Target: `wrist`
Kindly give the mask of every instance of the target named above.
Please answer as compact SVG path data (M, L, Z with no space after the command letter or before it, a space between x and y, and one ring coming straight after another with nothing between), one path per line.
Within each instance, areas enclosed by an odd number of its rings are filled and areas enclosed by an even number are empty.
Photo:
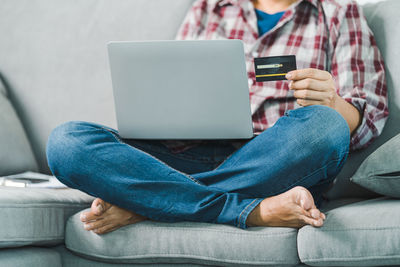
M358 127L361 122L361 115L357 108L355 107L350 103L341 97L341 96L337 95L337 98L336 96L334 102L334 106L333 108L342 115L342 116L346 121L349 127L350 131L350 133L353 133Z

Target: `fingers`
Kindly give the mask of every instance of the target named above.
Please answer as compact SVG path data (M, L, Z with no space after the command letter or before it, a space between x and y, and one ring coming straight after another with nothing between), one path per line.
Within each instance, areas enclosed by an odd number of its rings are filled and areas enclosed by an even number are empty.
M312 100L300 99L298 99L296 100L299 105L305 107L305 106L318 105L327 105L324 101Z
M328 106L333 108L335 104L338 97L333 79L330 73L321 70L309 68L290 72L287 75L288 80L290 80L289 89L295 90L294 97L297 98L297 103L302 106L319 105L323 105Z
M332 78L331 74L329 72L317 69L309 68L305 69L296 70L292 71L287 74L286 77L289 80L300 80L308 78L310 78L318 80L328 80Z
M308 90L298 90L294 91L294 97L298 99L309 100L324 101L324 99L328 98L329 93L327 92L318 91Z
M303 90L320 91L325 92L334 91L335 88L333 83L329 80L318 80L310 78L305 78L305 79L293 81L293 80L289 82L289 89L294 90Z

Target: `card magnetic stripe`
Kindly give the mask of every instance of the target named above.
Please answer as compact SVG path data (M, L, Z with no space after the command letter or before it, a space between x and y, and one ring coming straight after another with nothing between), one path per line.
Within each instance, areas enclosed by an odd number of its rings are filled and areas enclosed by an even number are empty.
M267 77L280 76L284 76L288 73L283 73L279 74L270 74L256 75L256 77Z

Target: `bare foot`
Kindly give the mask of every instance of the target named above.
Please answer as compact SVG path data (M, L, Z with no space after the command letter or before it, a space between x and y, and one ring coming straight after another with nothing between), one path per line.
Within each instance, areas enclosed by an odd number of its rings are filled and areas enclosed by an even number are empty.
M147 219L140 215L136 214L132 212L106 202L99 198L96 198L92 203L90 211L86 212L82 212L80 216L81 221L84 222L84 228L89 231L91 230L98 234L102 234L110 232L115 230L123 226L130 224L136 223Z
M299 228L308 224L317 227L321 227L326 216L316 208L312 195L305 187L298 186L293 188L282 194L264 199L249 215L246 222L247 226L271 226L290 227Z

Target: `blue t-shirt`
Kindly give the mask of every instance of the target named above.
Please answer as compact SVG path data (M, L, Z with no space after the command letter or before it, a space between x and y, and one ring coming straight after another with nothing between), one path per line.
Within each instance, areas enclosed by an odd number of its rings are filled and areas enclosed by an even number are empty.
M272 29L279 21L285 12L285 11L280 12L273 14L269 14L262 11L258 9L255 9L256 14L257 16L258 24L259 36L261 36L265 33Z

